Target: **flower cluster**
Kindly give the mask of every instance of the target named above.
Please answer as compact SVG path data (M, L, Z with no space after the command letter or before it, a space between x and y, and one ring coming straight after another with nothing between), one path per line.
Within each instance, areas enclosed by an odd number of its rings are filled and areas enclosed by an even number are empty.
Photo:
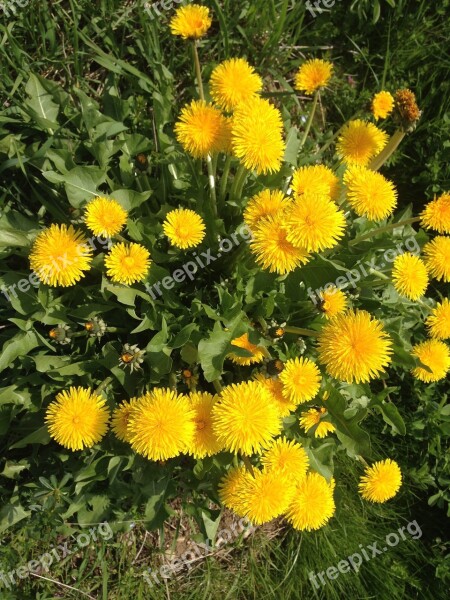
M335 397L345 400L339 392L383 378L394 364L400 338L391 323L372 308L376 305L331 283L319 292L319 307L302 301L293 324L279 324L271 337L263 313L256 310L260 330L249 325L226 338L212 309L206 313L215 323L214 363L225 364L223 379L208 379L202 361L194 359L172 373L168 383L142 392L147 380L110 414L100 391L74 387L60 393L47 409L46 420L51 437L69 450L82 450L100 442L110 426L118 439L150 461L164 462L183 455L199 460L222 453L221 459L234 455L223 471L218 490L222 504L259 525L282 515L297 530L312 531L324 526L335 513L334 491L336 482L316 471L310 457L318 440L340 432L345 416L337 410ZM391 294L409 304L420 302L432 279L450 282L450 193L445 193L426 204L419 218L388 223L398 204L396 185L378 171L397 146L408 127L421 116L411 91L377 92L371 103L372 115L345 123L337 136L333 167L306 159L289 170L283 163L286 148L284 115L276 105L262 96L265 81L243 57L231 58L214 67L205 94L198 55L198 42L213 24L208 8L193 4L179 8L171 22L171 32L193 44L199 97L182 108L174 127L174 136L185 152L196 159L196 168L208 168L209 196L190 200L190 207L164 208L157 214L162 221L153 236L172 254L198 247L206 239L218 242L227 225L228 208L233 226L243 219L252 233L245 268L272 273L269 286L280 285L280 293L291 272L300 270L297 287L303 287L302 269L332 262L334 270L345 271L345 262L333 259L339 247L346 251L380 232L419 222L423 228L439 234L425 244L422 256L407 253L396 256L389 276L371 268L369 275L389 285ZM161 252L121 237L130 216L118 201L98 196L84 207L84 223L93 234L116 239L104 261L107 276L116 284L131 285L147 278L152 262ZM82 232L71 226L53 224L37 236L30 255L31 266L48 285L74 286L91 267L93 255ZM450 369L450 300L444 297L432 309L426 304L425 335L407 348L412 376L428 384L445 378ZM402 483L401 470L395 461L387 459L366 467L358 488L363 499L383 503L396 495ZM333 63L314 59L304 62L294 76L294 90L313 96L310 117L303 133L306 140L320 94L332 81ZM119 365L140 372L146 351L128 343L123 346ZM390 117L402 126L392 137L371 121ZM106 330L103 320L91 320L85 330L100 338ZM60 325L51 337L63 344L70 342L70 333ZM216 203L216 180L221 164L224 168L220 189L221 205ZM180 394L176 385L181 373L189 392ZM247 177L253 177L251 192L246 196L244 186ZM239 287L251 296L253 291L239 281ZM295 344L284 341L288 335L298 336ZM306 345L305 336L315 340ZM282 320L288 320L281 307Z

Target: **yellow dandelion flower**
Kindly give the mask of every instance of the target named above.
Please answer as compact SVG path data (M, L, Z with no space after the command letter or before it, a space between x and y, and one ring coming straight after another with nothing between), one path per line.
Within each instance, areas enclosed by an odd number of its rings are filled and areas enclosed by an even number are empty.
M150 255L146 248L139 244L133 243L118 243L113 246L108 254L105 258L105 265L107 270L107 274L111 279L114 282L130 285L136 282L141 281L145 278L150 268Z
M314 398L319 391L321 380L321 375L317 365L307 358L301 357L299 358L291 359L286 362L283 370L279 377L283 385L283 395L297 405L310 400Z
M201 216L195 212L189 209L177 209L169 212L163 224L163 228L164 234L168 237L171 244L181 249L185 249L199 245L205 237L205 227L204 222Z
M222 121L221 126L218 133L217 148L217 152L222 152L226 154L232 154L232 117L225 117Z
M189 396L190 405L195 412L194 423L195 421L195 434L189 448L189 452L194 458L199 459L219 453L222 449L222 445L218 441L213 431L211 412L218 398L206 392L192 392Z
M232 353L228 354L227 358L231 360L235 363L244 366L248 366L255 363L259 363L269 356L266 348L254 344L249 341L248 334L246 333L241 336L232 340L231 345L247 350L252 355L247 357L236 355L238 354Z
M372 112L376 120L377 119L381 118L383 119L387 117L392 111L394 107L394 98L388 91L382 91L374 95L371 106Z
M434 229L440 233L450 233L450 193L446 192L426 205L424 211L420 214L422 227Z
M181 452L186 452L191 445L195 434L195 411L185 396L181 395L170 389L155 389L144 396L130 415L128 428L129 440L133 449L140 454L153 461L169 459L178 456Z
M367 123L359 119L357 119L348 123L344 128L338 140L337 150L347 164L353 164L365 166L369 163L372 158L379 154L386 145L388 141L388 137L386 133L379 129L373 123Z
M211 96L216 104L226 111L232 111L240 104L250 99L262 90L263 83L261 77L257 75L254 69L245 59L239 58L233 58L225 61L216 67L212 73L210 81L210 90Z
M245 467L235 467L230 469L223 479L219 482L219 497L222 504L233 511L240 516L245 516L244 502L243 495L244 489L248 480L251 476Z
M71 226L51 224L51 226L38 234L32 246L29 259L31 268L38 276L41 281L48 285L66 287L76 284L83 276L85 271L90 269L92 257L92 250L83 234Z
M212 105L201 100L195 100L183 108L174 129L177 141L183 146L184 150L196 158L205 158L210 154L224 150L224 136L229 135L229 125L226 119L219 110Z
M397 494L402 482L402 477L400 469L397 463L389 458L385 460L377 462L365 469L364 475L360 477L359 490L361 495L364 499L372 502L383 503L392 498Z
M319 298L321 302L320 307L327 319L330 319L346 310L348 301L345 293L335 286L333 286L319 293Z
M290 412L296 409L297 404L284 396L283 393L283 385L279 379L270 377L266 378L262 373L255 376L255 380L263 384L267 389L271 395L272 400L277 407L280 417L284 417L290 414Z
M126 222L128 214L116 200L98 197L88 203L85 209L85 222L88 228L97 236L101 236L109 238L119 233L122 229Z
M96 443L100 441L107 431L110 414L105 399L88 389L80 387L70 387L68 391L65 390L59 393L47 409L45 419L50 436L59 444L73 451L91 447Z
M130 416L135 409L139 400L138 398L132 398L128 401L123 401L113 412L111 423L111 428L119 440L126 442L130 442L130 437L128 427Z
M412 300L418 300L426 291L428 284L428 275L426 267L423 261L418 257L410 253L403 253L395 258L392 271L392 278L394 286L400 295L404 296Z
M227 450L248 455L259 452L270 443L271 439L279 433L281 428L281 421L277 408L265 386L255 381L229 385L223 390L218 401L213 408L213 429L220 442Z
M211 26L212 22L209 9L204 6L196 4L190 4L192 5L183 6L177 9L175 14L170 22L170 29L172 34L180 36L184 39L198 39L204 36Z
M235 111L233 119L232 136L233 151L235 155L247 169L256 171L257 175L277 172L281 169L281 165L285 150L285 144L283 138L283 124L280 111L264 99L258 97L254 98L238 106Z
M328 484L325 478L314 472L310 472L298 483L293 500L288 508L286 516L288 520L295 529L303 531L310 531L318 529L325 525L334 514L335 510L335 506L332 486Z
M439 339L446 339L450 338L450 300L446 298L440 303L438 303L426 320L426 325L429 330L429 333L431 337Z
M292 499L295 487L292 479L276 471L266 471L254 470L254 476L246 478L242 488L242 508L245 514L252 523L259 525L266 523L283 514L287 509Z
M281 475L286 476L297 482L303 479L306 475L309 464L309 459L305 450L298 442L284 438L278 438L261 457L261 462L265 470L272 471Z
M445 378L450 368L450 352L448 346L442 341L435 339L431 339L413 346L412 352L412 356L416 358L429 369L418 366L412 370L413 376L422 381L427 383L436 381Z
M324 165L312 165L310 166L304 166L299 168L294 172L292 182L292 189L295 195L301 195L305 193L311 194L327 195L333 200L337 200L339 193L339 179L330 168Z
M426 244L423 249L425 257L425 263L430 275L440 281L449 282L450 280L450 237L444 236L438 236Z
M346 223L344 214L327 196L312 194L305 194L292 201L292 207L286 215L287 240L296 246L305 248L308 252L325 250L333 247L344 234L344 230Z
M253 233L253 237L250 247L251 251L255 256L257 263L272 273L276 272L283 275L292 271L299 266L308 262L310 256L304 248L296 246L287 240L287 230L283 227L285 219L281 216L268 217L260 221L258 227Z
M325 408L318 409L312 408L302 414L299 420L300 426L305 429L307 434L311 429L315 428L314 435L317 438L324 438L330 433L334 432L336 428L330 421L323 420L328 414Z
M305 62L300 68L295 77L295 88L299 91L310 95L319 89L326 86L330 79L332 74L333 66L331 62L318 59L312 59Z
M392 214L397 204L397 191L392 182L379 173L361 166L354 165L347 170L344 176L344 182L347 188L347 200L357 215L373 221L380 221Z
M243 213L244 221L252 231L256 229L264 218L277 215L277 214L282 212L289 206L290 202L281 190L273 190L265 189L254 196L249 200Z
M323 327L319 337L319 360L326 365L327 372L333 377L349 383L367 382L381 374L389 363L392 352L392 342L388 334L384 331L382 323L363 310L355 310L338 315Z

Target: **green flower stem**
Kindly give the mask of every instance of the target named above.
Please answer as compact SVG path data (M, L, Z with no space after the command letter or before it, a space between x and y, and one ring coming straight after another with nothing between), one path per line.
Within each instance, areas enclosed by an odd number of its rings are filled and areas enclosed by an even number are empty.
M121 242L128 244L129 243L122 235L118 234L117 233L114 237L120 242Z
M249 456L243 455L241 457L243 462L245 466L247 471L249 472L252 477L254 477L254 472L253 467L248 457Z
M221 393L223 389L221 383L218 379L214 380L213 379L212 383L216 392L219 393Z
M227 186L228 182L229 176L232 160L232 155L227 156L220 182L219 198L222 202L225 199Z
M217 217L217 204L215 182L214 170L211 155L208 154L206 158L208 174L208 179L210 190L211 199L212 205L212 210L214 217ZM197 41L194 41L193 44L194 60L196 75L199 91L200 99L205 103L205 97L202 79L200 62L198 52Z
M369 165L369 168L376 171L386 162L395 151L398 147L406 134L403 130L397 130L392 136L389 141L385 148L373 159Z
M231 192L231 197L234 201L240 199L242 192L243 187L248 173L246 167L242 164L241 164L235 176Z
M416 223L420 221L420 217L411 217L413 218L406 219L402 221L391 223L383 227L369 231L369 232L361 236L360 236L349 242L349 247L371 238L381 233L387 232L397 228Z
M109 376L96 388L95 393L98 395L100 395L113 380L113 377Z
M318 89L314 94L313 100L305 130L303 136L301 140L299 149L301 149L303 146L307 138L311 128L312 123L315 113L318 101L319 94Z
M286 333L297 334L301 336L315 337L319 337L320 333L316 331L307 329L290 326L286 326L283 328Z
M390 278L386 275L380 271L377 270L373 268L369 268L369 273L375 275L379 278L386 281L390 281Z

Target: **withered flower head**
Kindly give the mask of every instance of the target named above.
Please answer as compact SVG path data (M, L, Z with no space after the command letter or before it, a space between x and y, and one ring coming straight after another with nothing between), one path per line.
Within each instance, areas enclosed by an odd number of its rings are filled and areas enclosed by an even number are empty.
M415 94L408 89L399 89L394 96L395 104L394 113L394 117L401 125L402 129L408 132L413 130L421 116L421 112L417 104Z

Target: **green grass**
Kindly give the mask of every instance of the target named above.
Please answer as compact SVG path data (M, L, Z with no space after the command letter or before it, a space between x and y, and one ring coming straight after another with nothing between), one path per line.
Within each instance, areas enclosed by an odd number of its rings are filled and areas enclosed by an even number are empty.
M238 541L230 553L228 547L217 552L216 556L201 561L190 571L167 580L167 585L154 585L151 589L142 577L145 569L159 570L160 552L155 545L156 535L146 533L142 524L124 533L117 533L111 540L97 543L54 565L46 576L55 582L24 579L15 593L1 596L2 600L49 600L57 597L82 598L81 593L61 587L57 582L72 586L95 598L113 600L182 598L186 600L214 599L233 600L260 600L317 599L338 600L344 597L363 599L376 598L380 600L425 599L445 599L446 593L443 582L435 579L431 564L430 535L418 502L410 502L414 492L407 484L394 502L376 506L363 502L354 491L358 481L353 462L341 455L336 465L339 484L336 491L338 514L327 526L317 532L301 533L277 526L260 528L249 539ZM51 525L51 515L42 514L28 523L9 541L7 562L3 556L2 568L6 571L48 552L56 542ZM363 562L359 572L343 573L316 591L308 577L310 572L321 573L364 548L371 558L372 552L366 547L376 542L379 548L385 546L384 538L415 519L423 535L418 540L405 533L406 539L382 554ZM73 538L70 548L76 543Z

